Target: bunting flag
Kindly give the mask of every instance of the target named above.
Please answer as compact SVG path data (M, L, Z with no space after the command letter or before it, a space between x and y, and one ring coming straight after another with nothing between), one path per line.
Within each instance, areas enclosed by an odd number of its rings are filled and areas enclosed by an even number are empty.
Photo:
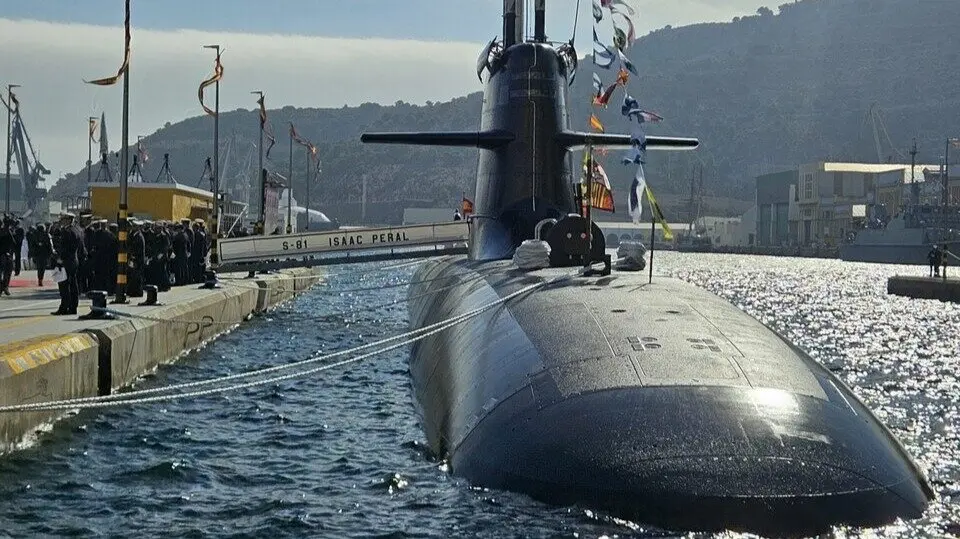
M215 62L214 74L209 78L203 81L199 87L198 95L201 106L206 113L211 116L216 116L217 112L212 110L205 105L204 100L204 89L209 86L214 84L221 80L223 76L224 70L221 60L221 51L218 50Z
M131 54L131 49L130 44L131 40L130 17L130 0L125 0L125 20L124 24L125 32L125 45L124 60L116 75L111 77L103 78L85 82L91 84L102 86L110 86L116 83L127 71L129 66Z
M628 196L628 211L635 224L641 224L642 200L646 198L651 208L653 220L662 226L665 240L672 240L673 235L646 179L643 166L646 162L646 137L642 128L644 124L661 122L665 119L657 114L642 108L638 100L631 96L628 87L631 76L639 77L639 71L625 53L636 39L635 26L632 19L636 12L625 0L594 0L593 4L595 21L593 30L594 50L594 64L603 69L610 69L616 61L618 68L616 83L605 88L598 73L594 73L594 94L592 100L594 107L607 107L618 86L625 89L620 113L630 121L636 118L637 126L631 134L632 149L620 160L623 165L635 165L637 169ZM612 28L612 47L603 42L598 31L599 23L604 20L604 9L608 10ZM602 127L594 111L590 118L590 125L602 132ZM602 182L595 182L591 194L595 195ZM593 196L591 202L596 208L597 197ZM599 188L601 198L606 194Z
M94 138L98 125L97 118L89 118L89 136L90 142L96 144L98 141Z
M270 152L276 143L276 140L271 127L267 122L267 114L265 106L265 96L261 92L257 103L260 109L259 113L260 125L264 132L265 137L269 143L265 153L266 158L269 160Z
M666 241L672 241L674 237L672 231L669 226L666 219L648 184L645 188L645 192L653 214L653 219L656 223L660 224L663 230L663 236Z
M646 189L646 182L642 164L639 165L633 181L631 187L628 198L628 212L634 224L641 224L642 209L641 204L643 193Z
M601 42L597 34L596 29L594 29L593 34L594 51L593 60L595 65L605 69L609 68L612 64L616 56L606 45Z
M597 131L604 132L604 128L602 124L595 114L591 114L589 121L590 126Z
M294 124L290 121L290 128L289 132L291 137L295 142L304 147L308 148L311 152L311 154L315 154L316 150L311 142L301 137L296 131Z

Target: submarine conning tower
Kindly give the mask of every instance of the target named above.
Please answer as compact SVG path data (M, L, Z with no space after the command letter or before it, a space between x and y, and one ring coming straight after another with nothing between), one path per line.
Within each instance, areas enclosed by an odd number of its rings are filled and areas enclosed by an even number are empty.
M578 59L572 43L548 42L545 31L545 0L535 1L534 34L529 41L523 38L524 18L523 1L505 0L503 15L504 40L492 39L481 52L477 64L477 74L483 81L483 73L487 72L480 129L472 132L408 133L365 133L360 140L366 143L378 143L473 147L480 149L475 198L475 212L471 217L470 258L478 261L510 258L524 240L534 239L537 224L546 219L567 220L562 229L566 231L586 230L585 220L579 223L569 216L577 210L574 198L574 176L569 152L589 146L628 149L635 143L629 135L584 133L570 130L566 104L568 86L575 76ZM698 146L698 140L657 136L645 138L646 150L693 149ZM590 247L592 253L603 252L603 235L594 225L592 237L597 239ZM570 256L570 262L586 254Z
M471 241L471 259L488 260L510 257L523 240L533 239L536 224L544 219L560 219L576 211L572 186L574 181L567 148L561 145L557 137L569 124L566 107L568 75L571 67L552 45L542 42L524 42L507 47L491 64L487 83L485 87L481 124L481 132L509 132L515 137L510 144L481 150L477 174L476 211Z

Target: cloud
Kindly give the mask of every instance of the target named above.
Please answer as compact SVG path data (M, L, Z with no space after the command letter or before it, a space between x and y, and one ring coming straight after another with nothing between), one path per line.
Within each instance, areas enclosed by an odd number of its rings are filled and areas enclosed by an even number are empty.
M446 100L480 90L474 69L476 57L485 40L501 31L498 25L482 33L486 38L474 42L452 41L439 42L368 38L360 39L185 30L133 30L133 59L131 67L130 140L152 133L167 123L202 114L196 95L198 84L212 72L212 52L201 47L216 42L224 47L225 77L221 86L221 110L255 107L254 89L265 91L267 107L337 107L367 102L392 103L399 100L415 103ZM27 129L44 165L53 170L53 178L81 169L87 157L85 139L88 118L106 112L112 150L119 148L121 135L121 86L100 88L82 82L114 74L122 61L122 27L0 19L0 74L6 78L0 84L14 83L24 85L18 92ZM734 15L755 12L757 0L676 0L666 3L661 0L632 0L638 11L636 18L638 34L670 24L675 26L701 21L729 21ZM562 28L571 14L550 9L550 28ZM591 51L591 36L582 26L577 42L581 54ZM590 22L590 2L582 2L581 26ZM485 0L494 9L499 9L499 0Z
M473 66L482 43L339 38L211 32L191 30L156 31L133 28L129 141L153 132L167 123L202 114L197 97L198 84L212 72L214 52L202 49L205 44L220 44L224 49L225 76L221 86L221 110L254 109L256 98L250 91L265 91L267 107L335 107L371 102L394 103L397 99L415 103L446 100L480 89ZM88 118L106 112L112 151L120 147L122 84L104 88L82 82L115 74L123 58L122 28L0 19L0 50L16 52L0 55L0 72L9 78L0 83L22 84L18 92L26 127L43 163L56 175L81 169L87 158L85 138Z

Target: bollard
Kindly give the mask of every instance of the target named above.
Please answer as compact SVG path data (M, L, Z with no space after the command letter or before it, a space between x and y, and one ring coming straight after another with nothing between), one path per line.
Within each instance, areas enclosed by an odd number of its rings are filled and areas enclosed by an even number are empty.
M218 289L222 286L219 284L218 277L215 271L211 270L207 270L205 273L205 280L204 284L199 287L199 289Z
M78 317L82 320L113 320L117 317L107 311L107 291L94 290L87 293L87 297L92 301L91 309L89 313Z
M158 306L163 304L158 303L158 289L156 285L147 285L143 287L146 296L146 300L138 304L138 306Z

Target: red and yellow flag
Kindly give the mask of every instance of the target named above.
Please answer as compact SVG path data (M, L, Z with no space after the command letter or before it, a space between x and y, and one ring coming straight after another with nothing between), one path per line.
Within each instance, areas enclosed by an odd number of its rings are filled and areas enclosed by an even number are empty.
M214 74L209 78L203 81L200 86L198 92L199 101L204 111L209 115L216 116L217 112L212 110L204 104L204 89L209 86L214 84L222 79L224 70L221 60L221 53L218 49L215 64Z
M84 81L90 84L105 86L109 86L115 84L127 71L130 63L131 51L130 43L131 41L130 16L130 0L125 0L125 46L124 59L123 63L115 76L89 81Z
M600 132L604 132L604 128L602 124L595 114L591 114L589 121L591 127L596 130Z

